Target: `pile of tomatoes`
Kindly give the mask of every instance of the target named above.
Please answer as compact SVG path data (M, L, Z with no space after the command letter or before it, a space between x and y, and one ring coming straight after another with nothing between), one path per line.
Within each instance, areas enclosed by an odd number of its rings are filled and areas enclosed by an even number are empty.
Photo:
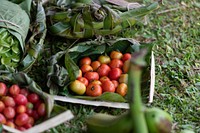
M14 84L8 87L7 86L5 83L1 82L0 83L0 124L3 124L19 130L23 131L32 127L36 121L40 119L40 118L44 118L44 117L46 113L45 104L43 100L35 93L31 92L24 88L20 88L17 84Z
M101 95L105 92L114 92L119 94L124 97L127 93L128 88L127 85L128 74L127 73L131 55L130 53L126 53L124 54L119 51L112 51L109 56L107 55L100 55L97 60L93 61L92 61L90 57L85 57L79 60L79 63L80 73L77 79L70 84L69 87L73 92L79 95L84 95L96 97Z

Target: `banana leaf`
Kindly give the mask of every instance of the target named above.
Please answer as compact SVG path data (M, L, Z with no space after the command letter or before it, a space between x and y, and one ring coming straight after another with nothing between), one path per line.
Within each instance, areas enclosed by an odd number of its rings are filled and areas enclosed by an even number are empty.
M71 39L90 38L96 36L94 35L99 35L103 36L112 35L118 33L124 29L131 27L137 23L141 23L145 16L149 14L158 8L158 2L156 2L149 5L136 8L128 10L122 12L116 9L112 9L108 4L103 5L91 4L84 4L81 6L76 7L78 8L67 7L63 9L64 8L60 8L52 9L51 6L48 10L53 13L49 14L48 17L49 23L48 28L51 34L54 35L63 37ZM54 5L53 8L55 8Z
M6 83L8 85L17 84L21 87L27 88L29 90L36 93L45 101L46 109L47 113L46 111L46 118L50 117L54 104L54 100L52 96L42 91L42 90L38 84L34 81L26 74L22 72L14 72L16 71L11 72L11 70L0 70L0 81Z
M72 47L66 50L58 52L49 59L47 69L48 69L47 80L48 78L47 84L50 94L58 95L62 95L84 99L91 100L116 101L122 102L126 101L126 98L115 95L109 94L105 94L108 95L113 95L111 96L110 96L94 98L86 96L75 96L68 88L69 83L77 78L79 72L78 61L83 57L87 56L91 57L92 60L96 60L100 55L105 54L109 54L111 51L116 50L120 51L124 53L128 52L133 53L140 50L142 48L146 48L148 51L148 55L146 56L146 60L148 64L144 72L142 82L144 95L146 99L149 92L148 89L150 77L150 59L152 48L154 44L152 43L147 44L143 43L141 43L141 44L134 40L130 38L117 38L119 39L103 40L94 40L90 41L80 42L76 44ZM114 100L110 97L117 97Z

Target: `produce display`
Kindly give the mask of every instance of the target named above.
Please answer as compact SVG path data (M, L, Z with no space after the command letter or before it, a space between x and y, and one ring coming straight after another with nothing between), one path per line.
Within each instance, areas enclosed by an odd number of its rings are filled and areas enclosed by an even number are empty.
M33 92L31 92L25 88L23 88L16 84L10 85L12 86L4 84L6 83L0 82L0 98L1 96L0 103L0 123L4 124L11 127L16 128L22 131L31 128L39 119L41 120L45 118L46 112L45 104L42 98L39 97L39 95Z
M127 93L128 88L127 85L128 76L127 71L128 71L129 59L131 58L131 54L129 53L122 54L121 52L117 51L112 51L109 56L107 55L100 55L97 59L97 60L92 61L90 57L86 57L82 58L79 62L80 74L75 81L71 82L69 86L70 89L75 93L79 95L83 95L84 94L88 96L92 96L94 97L102 95L102 93L107 92L115 92L121 95L121 96L125 96Z

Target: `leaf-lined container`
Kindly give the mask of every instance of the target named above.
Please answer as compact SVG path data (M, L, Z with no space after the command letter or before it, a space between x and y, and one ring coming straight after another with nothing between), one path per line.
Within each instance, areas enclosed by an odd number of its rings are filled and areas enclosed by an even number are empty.
M86 56L90 56L92 60L96 60L100 55L105 54L109 55L111 51L116 50L117 50L123 53L129 52L132 53L141 49L142 48L146 48L148 52L146 58L148 65L144 70L143 73L142 81L141 83L143 88L142 93L144 100L146 101L149 94L150 80L150 68L151 70L150 61L151 53L153 45L154 44L148 43L150 44L141 44L134 40L130 38L117 38L119 39L103 40L99 41L95 40L91 41L80 42L76 44L72 47L64 51L61 51L52 56L49 61L48 70L48 78L47 85L50 89L50 93L56 95L62 95L66 97L68 97L72 100L65 99L67 98L55 96L56 99L64 101L73 102L74 97L76 99L91 100L91 102L98 101L118 102L122 102L122 103L126 102L126 97L122 97L122 96L116 93L107 92L98 97L80 96L73 95L68 88L71 81L74 81L77 77L79 73L78 61L82 58ZM126 106L127 109L127 105L123 105ZM65 100L62 99L64 98ZM81 101L76 101L79 102Z

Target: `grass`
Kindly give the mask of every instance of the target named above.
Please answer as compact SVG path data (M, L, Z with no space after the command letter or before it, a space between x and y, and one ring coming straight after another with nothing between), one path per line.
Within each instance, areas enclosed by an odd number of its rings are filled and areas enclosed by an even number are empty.
M154 49L156 61L156 81L155 88L156 90L153 104L147 106L156 106L161 108L170 113L173 118L174 126L175 131L178 132L183 129L189 129L193 130L197 133L200 133L200 51L200 2L193 0L171 0L169 1L163 1L163 5L155 12L149 16L150 22L145 26L139 26L138 30L134 31L134 35L126 32L125 31L124 35L133 37L141 41L150 41L154 40L155 45ZM72 104L68 103L61 103L65 106L72 111L75 116L76 117L72 120L49 130L46 132L58 133L65 132L74 133L78 133L86 131L85 118L90 115L97 112L102 112L111 114L115 115L120 114L126 110L101 107L96 107ZM146 0L145 2L151 2Z

